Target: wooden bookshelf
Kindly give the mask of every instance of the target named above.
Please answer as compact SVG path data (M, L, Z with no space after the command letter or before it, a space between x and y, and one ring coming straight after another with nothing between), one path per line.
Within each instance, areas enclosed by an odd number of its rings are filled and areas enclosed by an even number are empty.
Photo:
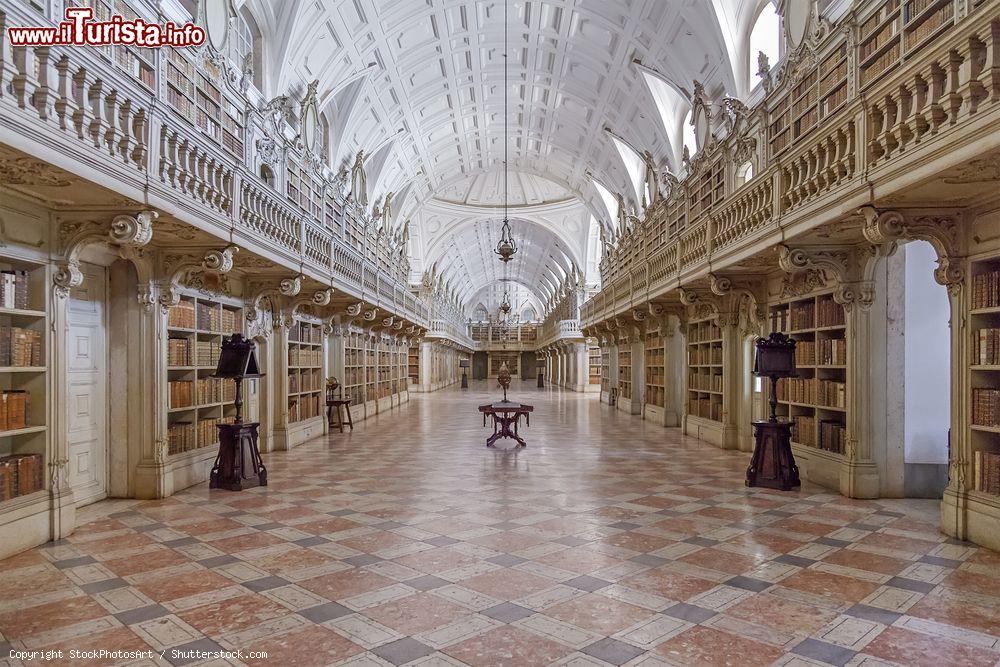
M588 385L602 385L602 351L595 341L588 341Z
M365 383L365 402L377 401L378 397L378 355L377 342L369 337L364 338L364 361Z
M167 357L167 439L169 456L177 456L187 452L218 445L217 424L230 422L235 415L235 388L234 383L210 377L215 373L223 339L235 333L243 331L243 313L239 306L200 296L186 296L168 310L166 351Z
M205 136L239 160L244 159L244 131L245 123L243 111L229 98L210 76L198 69L180 49L164 49L165 59L167 102L174 111L193 125Z
M410 384L419 384L419 347L415 346L408 347L408 376Z
M345 335L344 368L344 377L342 381L343 398L352 400L351 405L362 405L365 401L365 372L364 368L365 356L365 347L364 336L357 332L349 332Z
M502 364L506 363L509 371L512 377L516 378L520 376L519 359L520 355L516 352L501 352L493 351L489 353L490 363L490 377L494 377L498 375Z
M898 64L901 53L900 46L900 29L901 21L899 0L886 0L860 21L858 33L858 57L860 85L864 88L870 85Z
M48 398L49 370L48 339L49 327L47 266L0 253L0 269L4 283L0 300L0 379L2 383L2 419L0 423L0 507L9 502L19 503L30 499L47 500L44 490L48 487ZM15 470L28 474L23 483L14 484ZM6 486L4 475L10 475L10 487Z
M610 349L606 348L601 348L601 369L600 373L601 381L601 391L606 392L610 390L610 382L611 378L610 371Z
M324 350L322 324L296 319L289 330L287 379L288 423L301 422L319 417L322 413L324 382Z
M645 404L663 408L665 405L665 358L664 341L659 332L651 332L646 335L644 352L645 372Z
M800 445L842 455L846 441L847 401L847 350L848 340L844 308L834 301L831 293L794 298L770 306L770 331L782 331L797 341L796 356L797 377L778 380L778 415L793 423L792 441Z
M687 328L688 384L688 415L712 421L721 422L723 401L723 345L721 329L712 319L702 319L689 322Z
M618 371L619 399L632 399L632 355L630 347L628 343L619 346L618 357Z
M1000 496L1000 254L971 261L971 306L969 323L971 356L969 370L971 384L969 436L972 454L971 467L967 476L974 491L994 497Z
M724 164L722 160L717 160L696 176L693 183L688 188L688 213L691 218L696 218L724 198ZM633 244L641 249L643 244Z

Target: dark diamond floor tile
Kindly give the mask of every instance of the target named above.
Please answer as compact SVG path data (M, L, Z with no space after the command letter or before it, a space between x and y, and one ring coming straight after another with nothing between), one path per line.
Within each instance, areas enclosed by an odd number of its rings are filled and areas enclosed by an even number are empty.
M581 649L582 652L612 665L620 666L634 659L645 652L644 650L627 643L608 637L607 637Z
M534 614L535 612L530 609L525 608L510 602L505 602L482 611L479 613L504 623L511 623Z
M296 612L300 615L317 624L354 613L353 611L335 602L329 602Z
M140 623L165 616L170 615L170 611L161 605L154 604L138 608L121 612L114 614L115 618L125 625L131 625Z
M678 619L687 621L698 624L703 622L715 616L716 612L698 606L685 603L678 603L666 609L662 613Z
M815 660L818 660L839 667L843 667L855 656L857 652L849 649L810 638L805 640L797 645L792 649L793 653Z
M565 581L561 584L589 592L593 592L611 585L611 582L587 575L583 575Z
M403 665L434 653L434 649L410 637L406 637L372 649L372 653L394 665Z
M856 604L842 613L850 616L888 625L892 625L902 614L879 608L860 604Z
M724 583L731 586L754 592L761 592L771 587L773 584L770 582L740 575L728 580Z
M934 584L929 583L897 576L888 580L884 585L902 589L926 594L935 588Z
M292 582L277 576L268 576L261 578L243 582L243 586L256 592L259 592L288 585Z

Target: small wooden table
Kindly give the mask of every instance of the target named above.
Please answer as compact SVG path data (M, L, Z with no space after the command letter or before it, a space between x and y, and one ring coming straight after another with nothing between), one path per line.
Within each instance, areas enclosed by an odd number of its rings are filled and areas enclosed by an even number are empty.
M518 423L521 416L525 416L526 426L530 426L530 414L534 409L532 405L523 404L506 401L502 401L479 406L478 410L483 414L484 428L487 424L487 415L493 416L494 433L487 440L486 447L492 447L499 438L511 438L517 441L521 447L525 447L526 443L518 434Z
M343 433L344 422L341 411L341 406L346 410L347 424L353 432L353 423L350 409L351 399L333 399L327 401L327 415L329 428L338 427L340 433ZM336 424L334 421L334 414L336 414Z

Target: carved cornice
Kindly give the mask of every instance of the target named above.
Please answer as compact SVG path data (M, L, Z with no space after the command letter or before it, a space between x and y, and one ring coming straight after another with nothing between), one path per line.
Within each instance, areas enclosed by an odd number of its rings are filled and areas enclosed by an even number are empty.
M865 218L863 232L866 239L876 245L889 246L900 241L922 240L930 243L937 253L938 265L934 272L935 280L946 288L954 297L960 293L965 277L965 255L957 216L953 211L942 213L912 213L896 210L879 210L871 206L865 206L858 210Z

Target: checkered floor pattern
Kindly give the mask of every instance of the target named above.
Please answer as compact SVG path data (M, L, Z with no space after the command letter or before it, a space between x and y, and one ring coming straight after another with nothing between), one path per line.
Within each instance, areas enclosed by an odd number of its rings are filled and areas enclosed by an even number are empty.
M0 562L0 664L22 664L9 658L10 649L153 649L158 655L135 664L183 664L170 648L267 652L266 664L297 665L725 665L997 665L1000 660L1000 554L942 537L936 529L936 503L929 501L856 501L809 486L790 494L743 487L747 454L726 452L603 406L593 397L522 385L512 398L536 404L525 450L487 449L477 404L493 399L484 382L465 392L453 389L415 398L401 409L293 450L266 455L271 485L239 492L211 491L203 484L161 501L109 501L83 510L92 519L70 537ZM198 664L262 664L230 657Z

